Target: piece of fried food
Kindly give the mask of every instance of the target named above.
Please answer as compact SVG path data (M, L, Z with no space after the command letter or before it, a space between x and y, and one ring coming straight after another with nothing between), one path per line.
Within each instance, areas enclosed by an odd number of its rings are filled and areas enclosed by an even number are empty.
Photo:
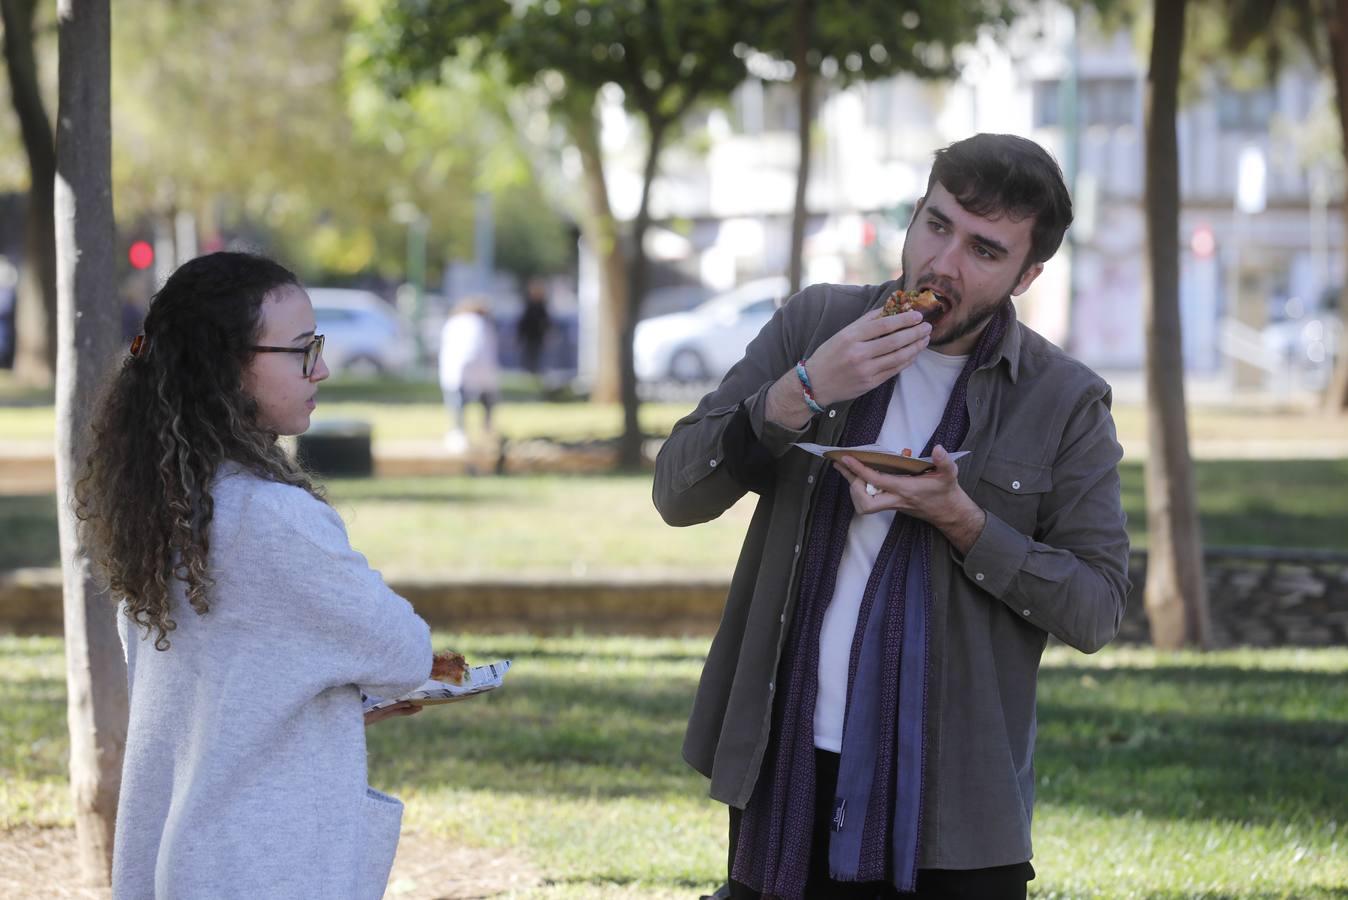
M434 680L457 684L462 683L467 671L466 659L463 655L450 651L442 651L434 654L430 677Z
M944 307L933 291L929 289L918 291L896 291L888 298L882 311L883 316L896 315L914 308L923 315L923 321L932 322L944 312Z

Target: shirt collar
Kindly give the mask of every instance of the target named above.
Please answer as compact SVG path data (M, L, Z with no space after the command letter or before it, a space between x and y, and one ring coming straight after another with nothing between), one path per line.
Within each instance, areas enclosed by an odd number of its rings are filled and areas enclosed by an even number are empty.
M1020 356L1022 344L1022 336L1018 324L1014 303L1008 300L1007 304L1010 309L1010 320L1000 345L987 367L990 368L996 365L998 361L1005 360L1007 367L1007 374L1013 384L1018 381Z

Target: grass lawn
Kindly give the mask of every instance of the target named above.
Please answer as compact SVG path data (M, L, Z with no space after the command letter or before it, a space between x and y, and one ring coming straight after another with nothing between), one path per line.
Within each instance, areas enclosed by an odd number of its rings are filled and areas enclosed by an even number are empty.
M320 386L315 421L357 418L371 423L376 441L438 440L449 424L436 383L382 379L335 379ZM542 436L563 440L611 437L622 431L622 412L618 405L596 405L583 402L543 402L534 386L521 373L505 373L502 388L504 401L498 408L498 428L505 437L518 440ZM1196 441L1217 440L1342 439L1346 427L1343 421L1295 408L1276 409L1227 407L1191 407L1189 415L1190 437ZM51 392L22 388L0 370L0 439L50 442L54 425ZM674 402L650 402L642 404L642 429L651 434L663 434L695 405L694 397ZM1119 436L1125 442L1142 441L1146 434L1146 410L1139 405L1119 404L1113 409ZM475 406L470 411L470 425L481 415Z
M438 386L432 383L347 379L327 382L320 387L315 422L357 418L371 423L376 440L440 440L449 424ZM504 400L497 408L497 430L514 441L544 436L562 441L612 437L622 432L622 407L581 402L545 402L518 384L523 376L511 375L503 386ZM51 391L27 389L0 378L0 440L52 441L55 418ZM642 428L652 434L667 434L674 422L693 408L693 401L674 403L644 403L641 411ZM475 405L469 409L469 427L480 423L481 409Z
M650 500L650 476L550 476L393 478L331 481L330 498L347 522L353 542L377 567L391 575L539 573L563 575L641 571L647 573L729 575L752 513L752 494L713 523L680 530L663 525ZM1211 546L1311 547L1348 550L1348 460L1200 460L1195 464L1205 541ZM0 571L21 566L50 566L59 563L53 496L44 494L0 496ZM1135 547L1146 545L1141 465L1127 462L1122 466L1124 502Z
M1148 650L1110 649L1090 658L1060 647L1050 650L1040 682L1035 898L1343 898L1348 885L1348 848L1343 834L1348 780L1348 650L1232 652L1164 656ZM705 653L706 641L583 637L549 638L437 635L437 645L454 646L478 661L505 655L516 660L505 689L495 694L370 729L371 782L407 801L405 824L462 843L516 852L542 873L544 884L521 895L529 898L596 897L618 889L627 897L689 897L716 886L724 867L724 809L706 798L706 782L680 762L679 750L685 718ZM59 639L0 637L0 827L68 824L64 671Z
M559 440L572 440L613 437L622 431L622 411L619 406L576 403L512 402L497 406L496 429L506 437L515 441L543 436ZM320 391L318 409L313 416L314 423L356 418L371 423L375 440L440 440L449 422L445 408L438 402L391 403L372 399L343 402L328 402ZM50 405L0 406L0 440L52 441L55 412ZM691 410L693 404L671 404L651 403L642 405L642 428L651 433L667 434L676 420ZM474 406L469 409L469 427L477 427L481 418L481 408Z

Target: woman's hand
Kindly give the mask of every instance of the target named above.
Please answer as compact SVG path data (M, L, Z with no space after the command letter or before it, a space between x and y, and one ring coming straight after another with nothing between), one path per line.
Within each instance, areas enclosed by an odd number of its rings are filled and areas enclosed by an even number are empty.
M424 707L414 704L409 701L402 701L391 706L369 711L364 714L364 723L366 727L386 719L414 715L421 712Z

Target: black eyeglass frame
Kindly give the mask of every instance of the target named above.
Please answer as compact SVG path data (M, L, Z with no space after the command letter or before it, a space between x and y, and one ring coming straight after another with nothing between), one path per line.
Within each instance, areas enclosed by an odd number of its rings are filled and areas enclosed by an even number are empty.
M304 354L302 362L302 375L307 378L311 375L318 361L321 357L325 339L325 335L318 334L304 347L300 348L259 345L250 347L251 351L274 353L297 353Z

